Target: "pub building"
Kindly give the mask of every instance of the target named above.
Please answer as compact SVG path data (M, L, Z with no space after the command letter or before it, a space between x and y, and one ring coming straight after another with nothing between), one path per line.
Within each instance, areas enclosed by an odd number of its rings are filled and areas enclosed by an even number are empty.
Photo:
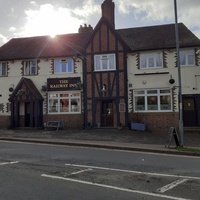
M170 24L144 27L120 29L115 29L115 6L113 0L104 0L101 6L102 16L94 28L89 25L81 25L77 33L58 35L54 38L43 36L23 38L13 38L0 48L0 127L21 128L19 127L43 128L45 123L52 121L60 121L64 123L64 128L108 128L127 127L134 122L145 125L148 130L166 130L170 126L177 127L179 118L178 92L178 74L176 58L175 28L174 24ZM183 115L184 127L200 127L200 41L183 23L179 23L180 41L180 61L182 73Z

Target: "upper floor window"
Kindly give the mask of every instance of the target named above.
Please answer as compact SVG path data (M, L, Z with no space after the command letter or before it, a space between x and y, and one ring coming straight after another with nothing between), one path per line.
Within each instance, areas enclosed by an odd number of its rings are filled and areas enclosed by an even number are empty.
M67 58L63 59L55 59L54 62L54 72L55 74L68 73L73 73L74 71L74 62L72 58Z
M23 64L24 68L24 75L37 75L37 61L35 60L26 60L28 61L24 61L24 66Z
M162 52L154 52L150 53L141 53L140 56L140 69L147 69L158 68L162 68L163 66L163 59Z
M183 66L194 66L195 64L195 51L191 49L189 51L189 49L187 50L180 50L180 65Z
M102 54L100 55L94 55L94 71L101 71L116 70L116 61L115 54Z
M7 63L5 62L0 62L0 76L7 76Z

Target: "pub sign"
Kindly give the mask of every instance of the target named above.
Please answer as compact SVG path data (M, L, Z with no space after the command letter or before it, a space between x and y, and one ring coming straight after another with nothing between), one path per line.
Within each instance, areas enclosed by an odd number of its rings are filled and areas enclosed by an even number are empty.
M47 90L50 91L56 91L73 90L80 90L81 88L81 81L80 77L71 77L69 78L51 78L47 79Z

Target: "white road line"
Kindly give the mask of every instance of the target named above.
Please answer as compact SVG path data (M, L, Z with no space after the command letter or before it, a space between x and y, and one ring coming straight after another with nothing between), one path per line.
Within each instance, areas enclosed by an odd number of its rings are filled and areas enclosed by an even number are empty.
M114 168L99 167L95 166L85 165L67 164L65 164L66 166L79 167L85 168L98 169L102 170L115 171L119 172L132 173L145 175L158 176L168 177L179 178L187 179L200 180L200 177L186 176L176 175L168 174L154 173L146 172L138 171L126 170Z
M90 168L88 169L82 170L75 172L74 172L69 175L74 175L82 173L87 171L91 171L93 169Z
M157 190L158 192L163 193L169 190L174 188L179 185L189 180L187 179L179 179L173 182L158 189Z
M176 200L190 200L188 199L182 198L170 196L159 194L147 192L135 190L133 190L125 188L117 187L103 184L95 183L92 182L79 180L75 179L67 178L56 176L49 175L45 174L40 175L43 177L54 179L57 179L67 181L89 185L101 187L106 188L117 190L125 192L135 193L143 195L151 196L161 198Z
M10 165L19 163L19 161L15 161L11 162L8 162L0 163L0 166L6 165Z

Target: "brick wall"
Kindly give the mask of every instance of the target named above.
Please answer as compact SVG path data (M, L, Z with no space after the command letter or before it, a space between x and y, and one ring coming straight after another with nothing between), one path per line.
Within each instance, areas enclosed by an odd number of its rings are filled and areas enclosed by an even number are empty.
M83 127L83 115L79 114L72 114L70 115L48 115L44 116L44 123L46 123L48 121L63 121L64 123L64 129L82 129Z
M9 128L10 124L10 116L0 116L0 128Z
M145 123L148 131L163 131L165 132L169 130L169 127L174 126L172 127L178 128L178 119L179 117L177 112L169 113L159 113L155 112L157 113L131 113L129 114L130 122L132 122Z

